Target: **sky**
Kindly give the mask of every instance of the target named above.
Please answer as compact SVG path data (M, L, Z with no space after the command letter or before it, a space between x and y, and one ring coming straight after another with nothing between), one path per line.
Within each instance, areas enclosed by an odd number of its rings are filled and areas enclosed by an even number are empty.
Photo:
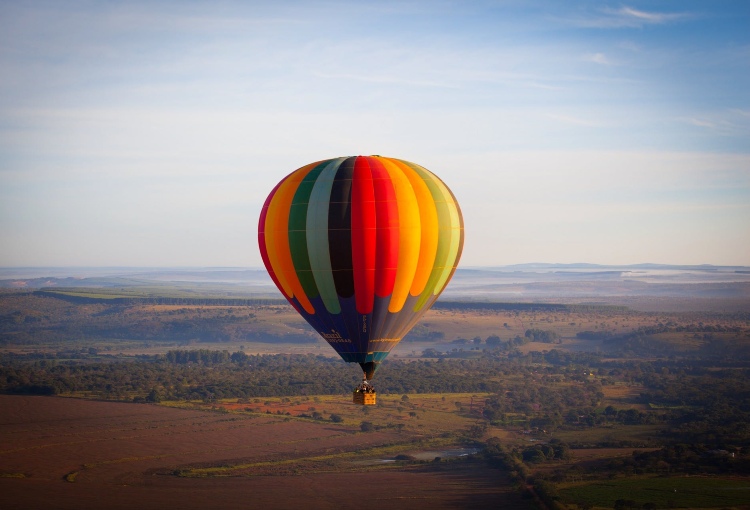
M462 267L541 262L619 264L640 263L750 265L750 2L740 1L350 1L0 1L0 266L118 266L263 267L257 244L257 221L264 199L281 178L310 162L341 156L378 154L412 161L432 170L451 188L461 206L466 227Z

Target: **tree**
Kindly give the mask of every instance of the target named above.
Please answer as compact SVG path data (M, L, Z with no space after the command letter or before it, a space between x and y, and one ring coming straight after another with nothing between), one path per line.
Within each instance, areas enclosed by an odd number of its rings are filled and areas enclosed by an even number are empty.
M499 336L495 335L489 335L486 340L486 344L490 347L497 347L501 344L501 340Z
M487 426L486 422L479 422L481 423L476 423L468 427L467 434L470 438L479 438L483 436L487 430Z

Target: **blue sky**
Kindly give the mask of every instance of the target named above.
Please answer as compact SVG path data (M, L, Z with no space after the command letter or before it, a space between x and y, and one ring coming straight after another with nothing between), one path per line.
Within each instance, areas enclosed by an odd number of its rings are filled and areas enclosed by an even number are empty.
M265 196L284 175L309 162L343 155L378 154L415 161L437 173L455 193L465 214L466 240L462 266L497 265L530 262L657 263L750 265L750 21L750 3L742 1L587 2L455 1L302 1L216 2L4 1L0 11L0 266L262 266L256 242L257 218Z

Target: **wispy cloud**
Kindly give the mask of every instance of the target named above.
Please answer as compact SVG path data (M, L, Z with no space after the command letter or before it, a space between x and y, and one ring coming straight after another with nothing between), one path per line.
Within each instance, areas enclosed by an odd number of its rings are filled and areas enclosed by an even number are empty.
M596 13L587 16L583 16L569 20L569 21L577 26L588 28L639 28L648 25L658 25L676 22L694 18L695 14L688 12L660 12L640 10L627 6L623 6L618 9L605 8Z
M750 134L750 111L739 109L727 109L729 110L710 112L702 112L695 116L678 118L678 120L689 125L711 131L716 134L721 136Z
M392 76L376 75L354 74L348 73L336 74L316 72L315 75L322 78L350 80L371 83L384 84L405 85L421 87L456 88L459 86L443 82L424 80L411 80Z
M685 119L688 123L694 126L708 128L713 129L717 127L717 124L704 119L694 118L688 118L690 119Z
M614 12L615 15L623 19L637 20L644 23L653 24L661 24L673 21L684 19L690 16L688 13L665 13L649 12L635 9L630 7L625 6Z
M568 124L579 126L590 127L601 127L603 124L597 121L563 114L556 114L550 113L546 115L552 119L563 123Z
M584 57L584 60L598 64L603 65L612 65L612 63L608 57L602 53L596 53L592 54L589 54Z

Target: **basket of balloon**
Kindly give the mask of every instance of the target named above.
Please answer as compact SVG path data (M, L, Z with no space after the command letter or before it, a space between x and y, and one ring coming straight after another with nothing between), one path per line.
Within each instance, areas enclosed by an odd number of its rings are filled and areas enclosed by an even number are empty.
M370 385L366 383L363 383L353 390L353 403L361 405L376 405L376 397L377 395L375 389Z

